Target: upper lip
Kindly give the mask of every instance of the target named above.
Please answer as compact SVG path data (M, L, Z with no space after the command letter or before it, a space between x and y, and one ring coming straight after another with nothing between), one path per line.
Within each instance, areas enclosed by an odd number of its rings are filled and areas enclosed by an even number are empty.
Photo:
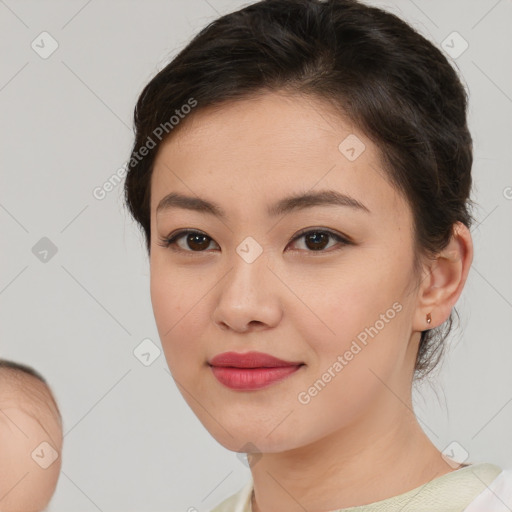
M220 353L209 360L208 364L212 366L234 367L243 368L277 367L292 366L297 366L303 364L302 362L296 362L286 361L275 357L269 354L253 351L243 353L229 352Z

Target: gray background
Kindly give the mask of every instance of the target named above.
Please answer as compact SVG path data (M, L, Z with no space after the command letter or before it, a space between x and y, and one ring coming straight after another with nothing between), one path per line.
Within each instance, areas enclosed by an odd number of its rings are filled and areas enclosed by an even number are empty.
M100 201L92 193L127 161L132 140L131 122L134 104L143 86L201 28L221 14L236 10L247 3L233 0L100 1L30 1L0 0L0 28L3 40L0 73L1 184L0 188L1 258L0 293L1 355L33 366L49 380L63 413L65 434L62 472L49 512L101 511L106 512L207 510L247 482L250 472L241 460L212 439L186 405L168 371L163 354L146 367L132 351L147 337L160 347L149 296L149 269L142 238L123 207L121 184ZM475 247L475 261L457 308L461 315L461 328L450 342L450 349L433 386L422 386L415 395L417 413L428 435L441 451L455 441L468 452L470 462L486 461L512 468L512 371L512 308L512 188L511 158L512 74L510 63L512 7L511 0L461 1L398 1L372 2L397 13L439 46L455 30L470 44L467 50L452 61L459 69L470 92L470 122L475 145L474 186L478 222L472 230ZM44 60L30 45L46 30L60 45L53 54ZM58 249L43 262L32 250L46 236ZM460 51L461 39L447 42Z

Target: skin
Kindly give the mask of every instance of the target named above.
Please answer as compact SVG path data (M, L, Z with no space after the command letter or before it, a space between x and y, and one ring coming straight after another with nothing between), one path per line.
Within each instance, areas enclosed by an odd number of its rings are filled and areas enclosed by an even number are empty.
M61 467L61 455L63 439L61 418L46 385L34 377L17 372L16 377L9 371L2 371L0 375L0 499L0 511L5 512L39 512L45 510L55 491ZM51 451L44 445L40 447L43 442L50 444L59 456L47 467L42 467L51 461ZM32 393L37 394L36 399Z
M457 223L450 245L433 260L422 260L422 275L414 273L412 215L406 201L385 178L377 148L359 129L312 97L294 97L270 92L261 97L197 111L158 150L151 185L151 298L157 326L168 366L187 403L214 438L229 450L245 452L246 442L255 445L251 466L255 495L253 510L267 512L282 510L317 512L371 503L401 494L453 470L419 425L412 408L412 376L421 331L446 321L464 286L474 253L469 230ZM234 392L215 379L206 360L224 351L246 352L254 349L286 360L306 363L298 372L262 390ZM371 214L341 206L317 206L274 218L266 215L267 206L290 194L329 189L349 194L367 206ZM348 348L360 332L372 325L397 301L403 307L322 390L306 404L298 402L298 393L308 390ZM207 214L176 207L155 215L159 200L172 191L217 202L229 215L224 221ZM327 228L353 240L350 246L329 238L322 253L313 251L304 238L292 241L302 228ZM159 241L182 227L205 232L207 250L199 252L182 237L176 251L159 245ZM249 235L261 245L263 253L250 265L236 253L236 247ZM349 134L355 134L367 147L352 163L337 148ZM433 316L430 326L426 323L427 312Z

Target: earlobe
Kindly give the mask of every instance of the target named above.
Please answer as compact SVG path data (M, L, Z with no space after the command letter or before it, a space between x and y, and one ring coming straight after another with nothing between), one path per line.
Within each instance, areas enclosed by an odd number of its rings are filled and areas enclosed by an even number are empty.
M473 258L473 246L470 231L464 224L458 222L454 225L452 237L449 243L436 257L430 264L427 275L423 280L419 290L417 316L415 330L420 331L431 329L440 325L449 318L451 312L463 290Z

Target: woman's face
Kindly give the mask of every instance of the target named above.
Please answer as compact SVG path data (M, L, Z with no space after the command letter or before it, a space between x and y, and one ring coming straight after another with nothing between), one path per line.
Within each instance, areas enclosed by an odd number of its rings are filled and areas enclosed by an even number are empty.
M198 112L159 148L151 182L151 296L156 322L169 368L187 403L212 435L229 450L242 451L249 442L260 452L280 452L309 444L344 428L353 427L377 410L376 405L409 393L420 328L415 322L418 295L414 292L412 218L407 204L384 177L375 145L351 124L329 112L328 107L310 98L269 95ZM214 356L226 352L245 353L251 351L263 352L283 360L302 364L282 370L213 369L209 363ZM185 229L201 232L195 236L181 235L168 248L161 245L172 234ZM326 192L323 198L291 202L284 198ZM186 196L197 203L170 201L162 202L170 193ZM215 209L198 208L199 200L214 204L225 216L214 214ZM228 386L216 377L230 379L233 386L245 382L246 388ZM353 198L335 204L335 193ZM287 376L271 383L269 374ZM250 379L258 372L259 385Z

